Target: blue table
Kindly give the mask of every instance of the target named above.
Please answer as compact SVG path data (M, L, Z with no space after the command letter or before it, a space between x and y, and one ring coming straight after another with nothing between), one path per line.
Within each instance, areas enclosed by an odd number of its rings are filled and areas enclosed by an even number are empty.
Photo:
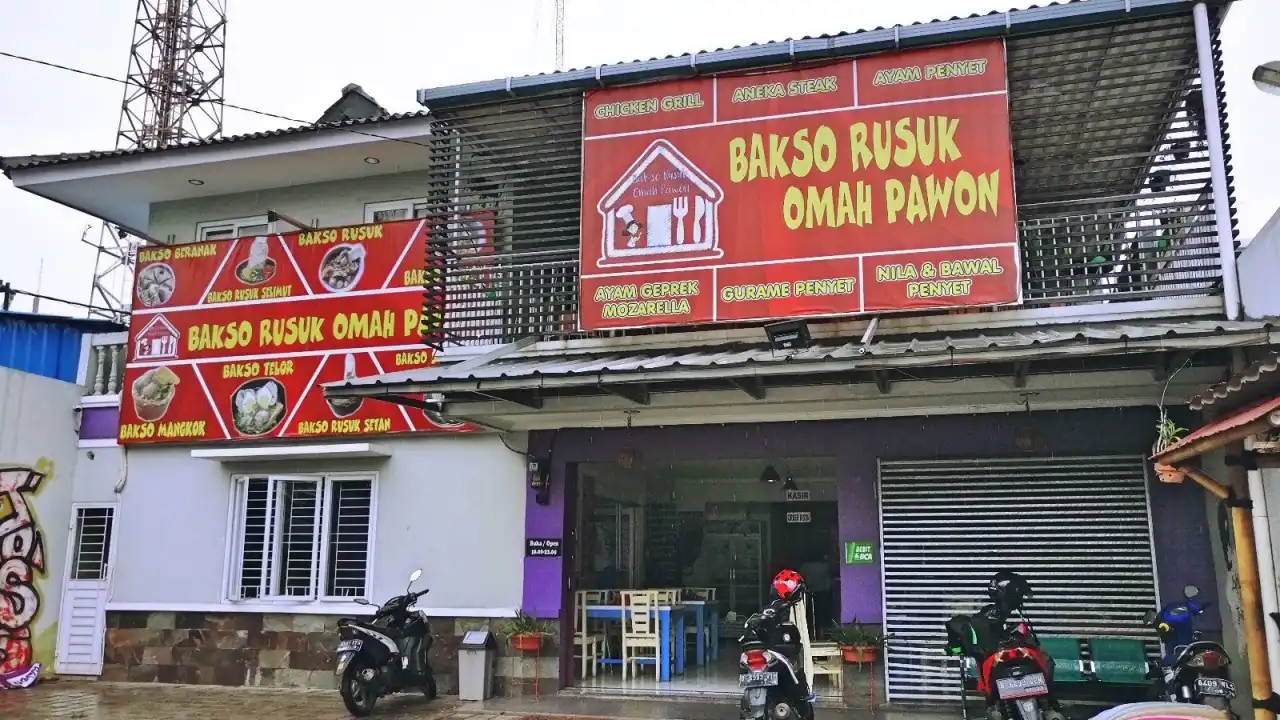
M652 611L658 616L659 634L658 664L660 681L670 681L673 650L671 639L673 621L676 634L680 641L675 643L674 653L675 661L675 672L684 673L684 641L686 608L684 604L652 606ZM625 608L620 605L587 605L586 612L588 619L614 620L625 624ZM602 661L611 664L620 664L622 660L610 658Z

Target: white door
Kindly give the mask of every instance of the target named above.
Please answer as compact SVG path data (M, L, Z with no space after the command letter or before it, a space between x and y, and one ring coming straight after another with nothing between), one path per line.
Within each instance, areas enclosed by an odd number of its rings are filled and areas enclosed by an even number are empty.
M108 595L108 583L111 557L114 505L74 505L68 554L68 570L64 581L59 619L55 669L58 674L79 675L98 675L102 672L105 634L105 605Z

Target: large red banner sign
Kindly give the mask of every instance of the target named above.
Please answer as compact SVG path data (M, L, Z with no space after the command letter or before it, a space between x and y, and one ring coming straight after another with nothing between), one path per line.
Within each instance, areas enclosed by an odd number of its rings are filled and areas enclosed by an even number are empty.
M579 327L586 330L1019 303L1020 279L1004 48L1000 41L990 41L890 54L794 70L682 80L586 93Z
M323 398L323 383L427 366L435 359L421 339L425 246L423 221L411 220L139 250L118 438L121 443L168 442L361 435L421 431L461 431L475 429L446 421L435 414L370 400ZM491 238L491 216L477 219Z

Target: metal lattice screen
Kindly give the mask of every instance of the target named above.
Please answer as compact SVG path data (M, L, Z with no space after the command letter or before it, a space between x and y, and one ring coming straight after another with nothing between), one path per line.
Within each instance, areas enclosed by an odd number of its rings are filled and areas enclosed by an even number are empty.
M1127 637L1151 641L1152 635L1142 624L1142 614L1158 606L1144 461L1141 457L1065 457L884 462L880 466L885 625L887 635L886 666L888 698L897 703L956 701L959 696L957 659L944 656L945 621L954 614L972 612L985 603L987 581L996 570L1009 569L1026 575L1035 593L1025 612L1040 635L1076 638Z
M1032 306L1138 300L1219 293L1220 272L1193 20L1185 14L1065 32L1008 38L1007 44L1016 186L1022 245L1025 302ZM574 332L580 206L582 101L580 91L431 109L438 122L426 209L430 233L425 311L435 330L428 341L435 345L504 343L529 336L560 336Z

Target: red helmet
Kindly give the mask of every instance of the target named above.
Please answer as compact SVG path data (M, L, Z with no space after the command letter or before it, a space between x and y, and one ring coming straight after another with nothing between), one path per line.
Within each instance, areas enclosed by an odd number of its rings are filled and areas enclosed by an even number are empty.
M772 585L775 592L781 599L787 602L795 600L805 589L805 581L801 574L793 570L783 569L773 577Z

